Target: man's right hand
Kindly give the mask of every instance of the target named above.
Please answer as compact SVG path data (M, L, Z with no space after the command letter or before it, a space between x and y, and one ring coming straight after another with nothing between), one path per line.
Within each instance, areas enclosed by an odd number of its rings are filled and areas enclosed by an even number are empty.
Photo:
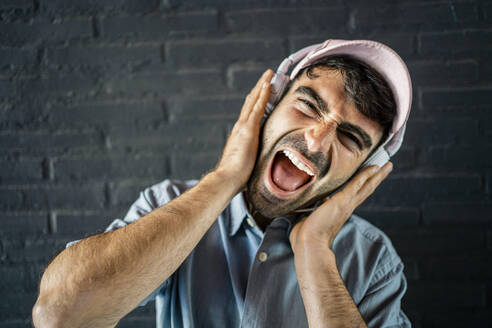
M270 81L273 75L273 70L267 69L258 81L256 85L247 96L243 105L239 118L235 124L229 136L221 158L216 168L216 172L222 174L229 179L233 181L239 191L247 182L253 170L256 158L259 143L260 125L270 93Z

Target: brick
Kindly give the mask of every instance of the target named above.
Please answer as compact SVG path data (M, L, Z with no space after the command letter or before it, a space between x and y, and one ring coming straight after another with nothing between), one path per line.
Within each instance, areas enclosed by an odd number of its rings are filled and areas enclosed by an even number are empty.
M101 23L103 32L103 37L111 39L115 39L126 38L142 40L166 40L169 34L180 32L195 32L216 31L218 22L217 12L214 10L204 10L206 11L163 15L149 15L145 17L135 17L131 16L125 17L112 17L104 18Z
M27 240L13 239L7 239L3 238L2 242L6 252L8 261L13 264L40 263L47 263L53 256L56 253L54 249L54 241L50 239L31 239Z
M16 87L14 83L9 80L5 79L0 79L0 97L9 97L15 94L16 92Z
M19 182L23 182L40 180L43 178L42 173L42 159L32 160L26 159L22 159L17 161L0 161L0 166L2 169L0 172L0 183Z
M202 99L198 98L193 100L181 99L170 102L168 106L170 114L170 121L181 121L194 120L203 121L230 118L234 119L238 117L244 100L245 99L237 98L212 99L208 98Z
M403 204L406 206L416 206L433 201L460 201L472 199L478 199L478 195L483 196L482 191L482 178L478 175L455 175L451 176L439 175L414 177L389 176L378 188L375 192L366 202L366 206L372 205L381 206L400 206Z
M488 21L492 21L492 4L490 3L484 3L482 7L483 7L484 18Z
M427 224L464 224L468 225L473 224L488 224L492 215L492 204L475 203L453 204L429 204L423 208L423 221Z
M74 39L78 39L87 38L92 36L92 28L90 19L86 18L79 18L71 20L52 23L47 21L34 21L28 24L18 23L0 24L0 45L9 46L33 46L38 45L42 42L66 41Z
M56 107L50 108L47 116L50 123L57 128L64 127L88 127L92 128L99 127L106 128L109 126L122 126L130 128L134 125L139 125L143 123L150 125L154 123L156 124L167 120L167 113L161 104L149 103L88 103L86 104L70 107Z
M492 268L489 264L488 255L471 255L457 257L450 256L426 259L420 263L422 279L444 281L448 280L465 282L466 281L490 281L492 278Z
M96 183L94 182L89 185L64 185L21 187L25 198L23 206L24 209L42 209L46 210L50 209L95 209L102 208L105 203L105 198L104 185L101 183Z
M9 69L23 67L31 67L37 64L37 52L33 49L16 49L11 48L7 49L0 49L0 69Z
M161 152L166 151L180 152L187 151L202 151L205 149L222 149L224 142L224 126L213 121L205 122L195 122L189 121L184 124L178 122L163 126L153 131L142 133L133 132L126 129L116 129L109 132L109 141L115 149L121 148L142 150L151 149L157 149Z
M0 324L0 328L31 328L33 324L32 324L30 320L20 320L15 319L11 320L8 320L1 323Z
M486 120L482 120L479 122L481 130L483 131L484 136L488 137L492 137L492 119L484 119Z
M181 179L199 179L205 174L215 167L219 159L220 154L216 152L211 152L203 153L193 152L195 153L183 154L178 154L172 157L172 176Z
M422 106L427 110L454 108L462 108L477 107L481 106L485 107L490 106L490 99L489 99L492 89L480 88L474 88L472 89L459 89L451 90L447 89L439 90L425 89L422 93Z
M52 65L67 65L71 67L99 67L105 69L123 69L127 68L133 71L144 68L149 69L159 69L161 66L161 45L149 45L127 46L114 45L112 46L105 45L103 46L84 46L56 48L49 48L47 51L47 61Z
M0 198L2 201L0 204L0 208L3 209L7 209L20 208L22 205L23 201L23 197L21 191L13 188L4 187L0 187Z
M48 214L20 213L11 214L7 213L0 213L0 234L5 235L11 235L40 234L48 232Z
M3 279L0 279L0 289L2 292L15 291L21 292L27 289L35 290L37 286L37 281L35 281L31 266L23 264L10 264L8 265L3 265L0 269L0 275Z
M426 309L446 309L447 311L457 309L470 309L476 307L483 307L485 304L485 290L481 285L467 284L461 284L451 283L447 284L439 283L428 283L424 284L422 283L409 288L405 296L407 307L418 308L421 306L423 300L425 299Z
M106 94L117 96L142 97L150 95L167 95L186 94L190 95L197 94L215 94L223 92L226 88L223 78L219 71L215 70L200 70L200 71L172 73L173 72L164 72L145 74L139 74L128 78L108 79L104 84L104 90Z
M0 8L4 9L5 8L20 8L24 9L29 8L33 6L33 1L31 0L2 0L2 1L0 4Z
M37 153L45 155L48 150L73 151L82 148L88 148L96 146L102 147L104 143L99 134L94 131L89 130L85 131L77 132L64 131L52 133L47 131L29 132L18 132L6 131L0 132L0 149L3 151L24 151L29 150L31 155L33 155Z
M429 256L436 255L440 256L452 254L458 256L462 255L466 256L474 252L484 252L486 249L486 241L484 229L479 227L455 227L439 226L437 227L427 227L423 228L417 227L407 227L404 230L399 227L386 228L385 232L391 239L398 253L403 256L412 255Z
M414 281L420 279L420 272L418 264L416 260L403 259L404 267L404 274L407 280L411 281L413 280Z
M473 61L463 61L459 62L449 62L445 63L439 62L425 62L411 63L408 65L412 80L415 85L468 85L478 80L479 71L477 63Z
M257 81L261 76L263 72L267 69L267 66L253 65L231 65L227 71L227 83L230 88L241 91L248 92L254 87ZM273 65L272 68L276 68Z
M30 0L3 0L0 4L0 22L26 21L32 18L35 14L34 1Z
M457 119L455 118L445 118L441 116L437 119L433 118L421 119L410 119L407 124L407 128L405 134L405 139L404 144L420 147L427 147L428 145L439 146L453 145L467 143L475 142L479 136L478 122L474 119L461 117ZM432 111L434 109L429 107L428 111Z
M54 163L55 179L62 181L90 181L95 180L102 181L111 180L119 178L154 178L165 177L168 173L167 160L165 156L137 157L131 158L130 156L120 157L100 158L81 158L59 159Z
M143 14L157 10L159 7L159 0L114 0L110 2L93 0L87 0L82 2L78 1L56 0L50 0L48 1L42 1L40 6L41 12L49 14L66 15L99 15L103 13L114 13Z
M166 58L168 58L171 65L175 65L179 67L203 67L218 66L227 63L232 63L238 61L266 61L275 59L279 60L286 56L284 46L280 40L270 40L266 39L260 40L246 40L214 40L170 41L166 44Z
M262 34L275 34L283 36L287 34L320 32L328 30L332 31L345 30L346 16L342 8L335 9L323 7L321 8L311 8L307 9L303 8L289 9L258 9L229 12L225 14L225 20L226 28L232 32ZM295 24L290 24L287 22L295 22Z
M492 167L492 146L484 145L475 145L473 146L444 147L436 146L432 146L424 152L420 161L422 165L434 168L441 168L449 170L452 169L486 169Z
M57 97L85 97L96 93L99 87L96 81L90 77L73 74L66 76L53 76L28 79L19 81L17 91L19 95L28 94L32 97L42 97L43 99Z
M4 102L0 101L0 131L9 131L22 129L31 130L38 129L44 125L44 119L43 106L27 101L20 103L13 99L6 98Z
M272 0L268 1L256 0L215 0L213 3L214 6L219 6L227 8L230 7L234 8L241 7L239 8L245 7L249 8L251 5L263 7L268 6L276 7L289 5L293 1L283 0ZM195 9L205 7L209 7L212 3L207 3L200 0L189 0L185 1L181 0L166 0L164 4L167 8L171 8L173 9L178 8L182 10L193 8L191 9Z
M449 57L450 55L459 56L476 54L480 55L492 52L492 46L489 41L492 37L492 32L480 30L467 30L463 31L442 33L423 33L420 37L420 46L419 51L423 57L437 55Z
M391 159L392 164L393 162L394 170L406 170L410 169L415 168L416 164L416 152L415 148L411 147L407 147L403 146L403 147L399 149L397 153Z
M379 227L390 226L415 226L419 223L420 215L418 208L373 208L361 207L356 209L356 213L369 221Z
M121 215L120 218L124 217L130 206L132 204L138 199L140 192L146 188L159 182L163 180L164 178L160 179L140 179L137 181L132 180L120 181L117 183L111 184L109 189L110 195L110 203L112 208L120 210Z
M485 60L481 62L479 66L480 67L479 72L479 78L480 82L484 82L483 81L487 82L492 81L492 63L489 61Z
M394 5L385 3L384 5L367 7L356 10L354 15L356 28L363 30L376 27L390 27L413 29L417 28L437 29L444 26L455 26L464 23L472 23L478 21L478 12L475 4L469 3L455 3L449 4L445 3L427 4L410 4L406 5L398 4Z
M490 313L490 309L479 309L473 308L471 309L464 309L449 311L450 310L435 311L431 311L425 315L424 321L425 327L435 327L442 326L440 327L458 328L467 326L470 327L486 327L492 325L492 314Z
M28 292L21 292L23 293L15 292L3 293L3 300L0 304L0 322L4 322L8 319L19 318L25 318L30 317L33 306L37 298L37 292L32 291Z
M73 234L82 235L85 237L98 233L102 233L105 229L113 220L117 218L116 213L100 211L99 212L85 213L65 213L56 214L56 232L60 234Z

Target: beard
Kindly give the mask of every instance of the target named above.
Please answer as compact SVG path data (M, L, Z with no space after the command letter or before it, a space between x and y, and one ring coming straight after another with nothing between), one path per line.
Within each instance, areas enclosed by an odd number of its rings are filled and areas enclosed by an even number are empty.
M281 199L272 194L265 185L264 180L265 174L271 174L271 172L264 172L269 168L269 163L281 147L287 146L298 151L317 167L319 174L317 179L319 179L327 174L330 168L331 157L324 153L319 152L315 153L310 153L302 135L298 134L293 134L284 136L271 146L265 146L270 144L268 137L264 139L260 147L253 171L248 181L245 193L248 201L252 207L252 212L255 212L266 218L272 219L279 216L285 216L291 214L296 210L312 205L317 201L325 197L331 191L343 183L347 179L335 179L323 185L318 185L318 181L302 191L295 197L290 199ZM315 188L317 189L314 193Z

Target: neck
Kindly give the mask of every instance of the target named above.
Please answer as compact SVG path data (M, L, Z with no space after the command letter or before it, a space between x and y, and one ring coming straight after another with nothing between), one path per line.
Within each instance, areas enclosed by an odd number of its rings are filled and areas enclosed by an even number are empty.
M263 231L265 231L266 227L271 223L273 219L262 215L253 205L249 200L246 191L244 191L243 195L248 210L254 219L259 228ZM304 210L297 210L292 212L288 214L282 215L290 220L294 223L296 218L301 214L312 211L314 208L307 208Z
M256 209L249 200L247 194L246 190L243 194L246 205L249 212L253 217L255 221L259 228L263 231L265 231L266 227L271 223L272 219L264 216L259 212Z

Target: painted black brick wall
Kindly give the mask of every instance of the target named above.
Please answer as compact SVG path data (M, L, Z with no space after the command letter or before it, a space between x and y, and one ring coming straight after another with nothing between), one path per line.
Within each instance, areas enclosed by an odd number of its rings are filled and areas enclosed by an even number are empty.
M374 195L357 212L388 233L405 262L409 288L403 305L416 327L483 327L492 325L492 224L491 169L492 155L492 3L488 1L415 1L207 0L0 0L0 293L0 328L30 327L30 315L42 270L67 241L99 232L114 218L122 216L143 188L170 176L177 178L198 178L215 164L247 90L266 67L274 68L285 55L300 47L329 38L368 38L383 41L398 51L408 63L414 82L414 101L405 144L394 160L395 170ZM153 305L135 311L122 321L119 327L154 327Z

